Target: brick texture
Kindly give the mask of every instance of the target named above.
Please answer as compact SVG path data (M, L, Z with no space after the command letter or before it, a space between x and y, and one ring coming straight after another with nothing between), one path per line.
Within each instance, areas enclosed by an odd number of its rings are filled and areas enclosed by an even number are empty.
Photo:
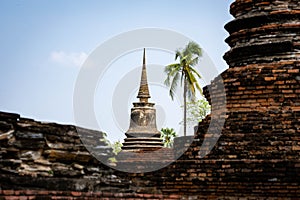
M231 48L223 57L230 67L204 88L204 94L212 106L212 114L206 117L198 126L198 130L191 144L181 157L159 171L143 173L127 173L114 170L96 160L86 149L79 139L80 134L90 141L88 149L98 145L97 153L110 158L112 155L111 151L103 141L104 136L101 132L77 128L73 126L39 122L23 118L16 114L0 112L0 198L13 199L119 199L300 199L300 53L300 2L296 0L237 0L231 5L230 13L236 18L224 26L230 35L226 40ZM184 142L192 138L176 138L173 150L167 149L165 154L175 156L184 149ZM128 161L128 167L141 167L146 161L138 158ZM152 162L158 158L146 158ZM122 161L113 165L125 164ZM163 158L160 162L166 162Z

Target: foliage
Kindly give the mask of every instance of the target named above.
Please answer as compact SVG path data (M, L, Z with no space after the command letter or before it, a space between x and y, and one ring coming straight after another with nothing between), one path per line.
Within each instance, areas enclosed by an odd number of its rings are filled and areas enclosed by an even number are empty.
M180 84L182 87L183 81L186 81L188 90L187 91L188 97L191 101L195 99L196 89L200 91L202 94L202 90L197 80L197 79L201 79L201 76L194 67L198 64L199 58L201 55L202 57L202 51L198 44L194 42L190 41L186 47L182 50L179 49L175 51L175 61L179 59L179 62L165 66L165 72L167 75L167 77L165 81L165 84L170 87L169 93L172 99L174 98L175 91L178 85L179 80L180 80Z
M116 156L122 149L122 145L123 146L121 142L119 141L114 142L112 145L111 143L112 150L113 148L113 152Z
M113 143L112 144L108 138L107 140L107 133L103 132L102 131L103 137L103 138L99 140L102 142L103 142L113 149L113 153L116 155L122 150L121 147L123 146L121 142L119 141L117 141Z
M198 124L200 122L210 113L211 109L211 107L204 97L203 99L202 99L195 101L187 102L187 123L189 126L193 126Z
M116 163L117 161L118 160L114 157L111 157L107 160L111 163Z
M196 89L202 94L202 90L197 80L202 78L201 77L194 67L198 64L199 59L202 55L202 50L198 44L194 42L190 41L184 49L179 49L175 51L175 61L178 60L178 62L173 64L167 65L165 68L165 73L167 74L167 78L165 80L165 85L170 87L169 93L172 99L174 98L175 91L180 81L180 86L184 85L184 95L183 93L184 101L184 135L186 135L186 100L187 98L194 101L196 96Z
M164 146L169 148L173 146L175 136L176 138L177 136L177 135L173 128L162 128L161 131L161 137L163 140Z

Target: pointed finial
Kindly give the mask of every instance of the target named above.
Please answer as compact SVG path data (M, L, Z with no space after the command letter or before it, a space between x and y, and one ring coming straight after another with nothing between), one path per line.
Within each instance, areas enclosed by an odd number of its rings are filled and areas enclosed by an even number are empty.
M140 100L140 102L146 102L146 103L148 102L148 98L150 98L150 96L149 92L147 79L146 64L145 48L144 47L143 57L143 61L142 72L141 77L140 86L137 98L141 99Z
M143 50L143 68L146 64L146 61L145 48Z

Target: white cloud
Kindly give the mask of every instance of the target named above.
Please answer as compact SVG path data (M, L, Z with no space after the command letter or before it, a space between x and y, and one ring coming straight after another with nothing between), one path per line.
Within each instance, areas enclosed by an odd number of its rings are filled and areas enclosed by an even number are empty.
M64 66L75 66L77 67L82 65L87 58L89 56L84 52L72 52L68 53L63 51L52 51L50 57L51 61L55 62Z

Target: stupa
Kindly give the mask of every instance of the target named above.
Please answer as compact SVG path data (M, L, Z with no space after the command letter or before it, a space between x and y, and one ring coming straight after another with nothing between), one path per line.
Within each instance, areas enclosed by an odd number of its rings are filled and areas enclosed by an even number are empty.
M137 98L139 98L139 102L134 102L131 110L130 121L130 125L128 130L125 134L126 138L123 144L122 151L150 151L159 149L163 147L163 143L161 137L160 139L161 133L157 130L156 121L156 110L153 106L156 104L148 102L149 97L150 99L150 93L148 87L146 65L145 50L144 48L143 57L143 63L141 76L140 85Z

